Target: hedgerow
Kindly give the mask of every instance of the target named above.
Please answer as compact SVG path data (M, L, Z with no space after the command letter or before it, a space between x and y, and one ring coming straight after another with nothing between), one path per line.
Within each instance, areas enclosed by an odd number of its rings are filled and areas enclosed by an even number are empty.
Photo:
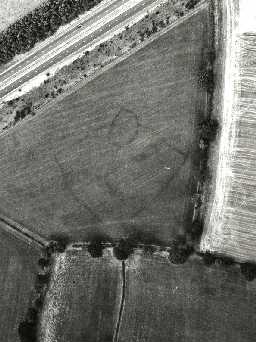
M20 54L29 51L36 43L45 39L54 33L60 26L68 23L84 12L90 9L102 1L103 0L47 0L46 2L11 25L4 31L0 33L0 65L9 62L16 54Z
M50 282L52 262L52 254L44 253L44 255L39 259L38 264L38 272L35 278L34 297L30 304L30 306L27 311L23 320L19 324L18 328L18 332L19 338L21 342L38 342L38 335L39 323L42 310L43 306L44 299Z

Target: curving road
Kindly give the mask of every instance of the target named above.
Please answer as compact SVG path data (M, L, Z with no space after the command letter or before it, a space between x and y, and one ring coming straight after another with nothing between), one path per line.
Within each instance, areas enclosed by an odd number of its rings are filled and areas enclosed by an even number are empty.
M2 102L7 94L19 88L32 78L46 71L48 68L61 62L66 58L70 58L70 56L76 56L98 44L102 41L117 33L121 29L144 16L146 13L165 1L165 0L108 0L103 2L93 10L89 12L65 27L59 30L55 35L38 45L38 47L29 53L24 55L24 58L12 64L5 70L0 73L0 101Z

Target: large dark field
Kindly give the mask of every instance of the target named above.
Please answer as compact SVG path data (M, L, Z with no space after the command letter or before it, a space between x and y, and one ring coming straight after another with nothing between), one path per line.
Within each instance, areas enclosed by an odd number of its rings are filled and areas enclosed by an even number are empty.
M2 227L0 225L0 333L0 341L7 342L20 342L18 331L19 323L24 320L26 314L34 293L35 277L38 271L37 262L40 257L40 251L19 240L9 235L2 231Z
M55 233L66 233L74 239L85 239L95 233L103 233L114 239L142 230L162 242L167 243L178 234L182 234L191 221L193 206L192 196L195 191L198 178L198 149L197 126L206 110L206 90L199 81L202 77L201 72L206 63L209 43L208 11L205 9L181 25L173 29L115 66L33 119L20 124L0 137L0 211L30 229L48 237Z
M256 310L255 294L256 282L248 283L240 274L239 267L235 266L224 267L219 265L207 267L198 259L191 260L183 265L175 266L169 263L166 259L158 257L143 257L141 258L131 258L126 267L126 280L125 303L119 335L119 342L164 342L168 341L177 342L250 342L254 341L256 332L255 320Z
M99 259L94 259L85 251L70 251L57 257L55 269L51 284L45 302L45 307L41 322L41 327L39 331L39 341L44 342L54 341L59 342L82 342L86 341L95 342L112 342L114 332L118 318L121 299L122 283L122 271L121 262L119 262L112 257L107 255Z

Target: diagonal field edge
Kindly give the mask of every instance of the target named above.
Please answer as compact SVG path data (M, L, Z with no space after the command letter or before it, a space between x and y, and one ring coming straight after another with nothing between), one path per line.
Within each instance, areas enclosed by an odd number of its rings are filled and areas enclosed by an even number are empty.
M19 224L13 220L8 218L1 214L0 215L0 230L2 229L3 230L19 239L24 241L29 244L34 244L41 248L46 247L49 243L50 242L39 235L32 232L23 226Z

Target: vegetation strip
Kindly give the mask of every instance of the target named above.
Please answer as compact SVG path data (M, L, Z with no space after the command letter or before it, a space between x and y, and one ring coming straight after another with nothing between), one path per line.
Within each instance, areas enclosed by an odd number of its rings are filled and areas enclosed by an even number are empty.
M38 342L38 330L40 319L45 297L47 292L50 281L52 269L53 256L52 252L48 247L45 250L44 256L38 260L39 271L36 276L35 285L35 294L31 304L27 311L25 318L19 325L18 331L21 342Z
M100 0L48 0L37 8L12 24L4 31L0 33L0 65L7 63L16 55L29 51L36 43L45 39L54 33L60 26L70 22L84 12L89 10L102 1Z
M90 241L70 242L68 238L60 234L55 236L55 240L51 241L46 249L47 254L62 253L69 249L73 249L77 250L85 248L93 258L99 258L103 257L103 250L106 248L113 248L113 254L117 260L124 261L138 249L142 250L149 255L153 255L156 253L165 253L172 264L180 265L186 263L190 257L198 256L203 259L205 265L210 266L214 264L222 265L224 267L235 266L239 266L242 274L249 281L256 279L256 264L247 262L243 263L236 262L234 259L219 254L203 253L198 252L186 236L177 236L175 240L169 245L163 245L156 241L150 236L146 234L132 234L126 239L115 240L110 239L106 236L94 236Z
M212 147L216 140L217 135L219 131L219 122L213 115L213 111L214 91L216 87L215 81L216 75L215 67L216 61L216 40L214 6L213 2L209 7L211 37L210 46L205 63L201 66L200 84L206 91L207 102L205 119L199 123L198 127L199 133L199 139L198 143L199 147L199 163L200 173L197 185L197 191L195 197L196 197L193 216L193 221L191 229L188 233L190 237L195 243L199 244L203 233L205 209L208 199L206 195L213 176L209 168L209 157Z

